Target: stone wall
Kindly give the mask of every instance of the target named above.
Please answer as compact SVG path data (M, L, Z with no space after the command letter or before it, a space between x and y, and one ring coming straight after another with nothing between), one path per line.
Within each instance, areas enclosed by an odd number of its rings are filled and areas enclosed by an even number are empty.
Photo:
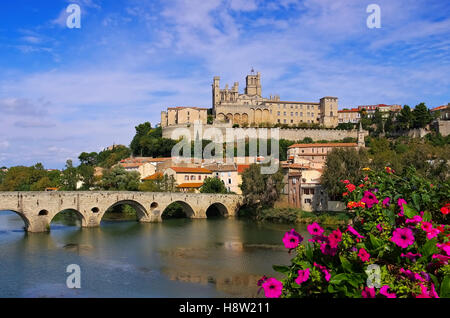
M306 137L310 137L313 141L326 140L330 141L335 140L341 140L348 137L355 138L355 140L358 136L358 131L354 130L348 131L349 130L326 129L280 129L280 134L279 135L280 139L284 139L292 141L296 141L304 139ZM194 125L174 125L167 127L163 127L163 137L166 138L172 139L172 134L175 130L180 129L185 129L189 130L190 134L192 140L195 140L194 131ZM204 133L206 129L211 128L215 128L220 130L224 137L226 136L226 130L230 125L202 125L202 132ZM257 132L261 129L259 128L255 128ZM367 137L368 133L366 130L365 134ZM269 139L270 137L270 128L269 130ZM240 129L238 128L230 128L233 129Z
M437 121L438 127L438 132L444 137L449 135L450 133L450 120L439 120Z

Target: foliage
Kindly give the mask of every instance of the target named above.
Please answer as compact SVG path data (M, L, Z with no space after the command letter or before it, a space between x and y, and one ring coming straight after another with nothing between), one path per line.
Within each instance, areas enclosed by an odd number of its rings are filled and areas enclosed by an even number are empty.
M108 149L104 150L99 153L93 152L89 153L85 152L81 153L78 158L80 161L80 165L89 166L97 166L109 169L114 165L121 160L126 158L130 156L131 150L127 147L120 145L116 145L112 149Z
M139 191L152 192L177 192L176 183L175 178L171 175L172 176L164 175L160 175L154 180L147 180L143 182L139 185Z
M448 215L450 208L448 185L444 187L433 185L417 175L411 170L403 175L397 175L388 166L384 172L368 172L364 179L354 184L347 180L343 180L341 190L346 192L344 201L349 209L354 215L352 226L342 226L330 233L326 232L316 222L307 227L313 239L300 245L303 238L293 230L286 233L283 242L290 251L295 250L295 254L289 266L274 265L274 269L284 274L285 278L281 282L264 276L259 283L265 290L266 295L274 297L322 297L379 298L405 298L410 297L425 298L450 297L450 267L448 263L450 256L450 227L439 222L448 223ZM370 270L370 264L380 269L378 274ZM274 293L274 286L281 289L280 293Z
M339 180L346 178L354 182L360 179L362 175L362 168L366 167L368 163L368 159L366 151L362 149L357 150L353 149L347 149L335 148L327 156L325 167L321 180L321 184L327 189L328 193L331 197L339 197L340 191L340 185Z
M117 191L137 191L139 187L140 179L140 174L136 171L128 172L123 167L118 166L109 170L104 173L101 182L101 187L106 190Z
M136 133L130 145L131 151L135 156L166 157L170 157L172 148L178 142L172 139L162 138L162 127L152 128L150 122L146 122L135 127Z
M244 204L248 207L253 209L256 216L263 207L273 207L274 203L278 199L282 189L284 187L283 180L283 174L280 166L278 171L274 174L261 174L261 165L253 164L242 173L242 184L240 185L244 199Z
M199 191L202 193L223 193L221 194L227 193L227 190L224 184L219 178L213 177L209 177L205 179L203 184Z
M62 184L62 190L69 191L75 191L77 188L78 177L78 173L77 168L73 166L73 164L72 160L68 160L67 159L66 164L64 172L63 170L61 186Z

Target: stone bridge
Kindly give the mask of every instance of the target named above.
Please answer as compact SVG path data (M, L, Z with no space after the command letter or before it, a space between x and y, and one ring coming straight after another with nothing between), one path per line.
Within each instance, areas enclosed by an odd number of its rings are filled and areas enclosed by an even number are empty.
M158 193L146 192L112 192L108 191L70 192L57 191L53 192L0 192L0 210L9 210L17 213L23 219L27 232L44 232L49 230L52 219L59 213L66 210L75 211L81 221L82 227L98 227L106 211L118 205L126 204L135 208L139 222L161 222L164 210L172 203L176 202L180 204L188 218L207 218L207 210L213 206L222 216L234 216L242 203L242 196L231 194L174 193L162 192Z

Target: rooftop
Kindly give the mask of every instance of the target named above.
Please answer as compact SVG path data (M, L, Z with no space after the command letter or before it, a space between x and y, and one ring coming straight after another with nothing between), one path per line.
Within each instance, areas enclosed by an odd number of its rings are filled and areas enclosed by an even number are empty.
M178 173L201 173L208 174L212 172L213 171L204 168L192 167L170 167L170 169L171 169Z

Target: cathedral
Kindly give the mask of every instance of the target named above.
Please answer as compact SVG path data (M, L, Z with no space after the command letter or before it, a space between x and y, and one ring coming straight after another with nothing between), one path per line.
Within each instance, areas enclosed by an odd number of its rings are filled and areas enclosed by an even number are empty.
M297 126L302 123L309 124L317 124L326 127L335 128L338 124L338 97L322 97L319 102L307 102L281 101L278 95L267 98L262 97L261 75L258 71L255 75L252 69L252 73L246 76L246 85L243 95L239 91L239 83L236 81L230 89L227 84L224 89L220 89L220 77L216 76L213 78L212 91L212 112L216 122L228 122L233 124L237 124L242 127L263 126L271 126L275 124L283 124L291 126ZM161 114L161 125L165 127L173 125L193 123L196 120L200 120L203 124L207 124L207 109L195 107L175 107L169 109Z

